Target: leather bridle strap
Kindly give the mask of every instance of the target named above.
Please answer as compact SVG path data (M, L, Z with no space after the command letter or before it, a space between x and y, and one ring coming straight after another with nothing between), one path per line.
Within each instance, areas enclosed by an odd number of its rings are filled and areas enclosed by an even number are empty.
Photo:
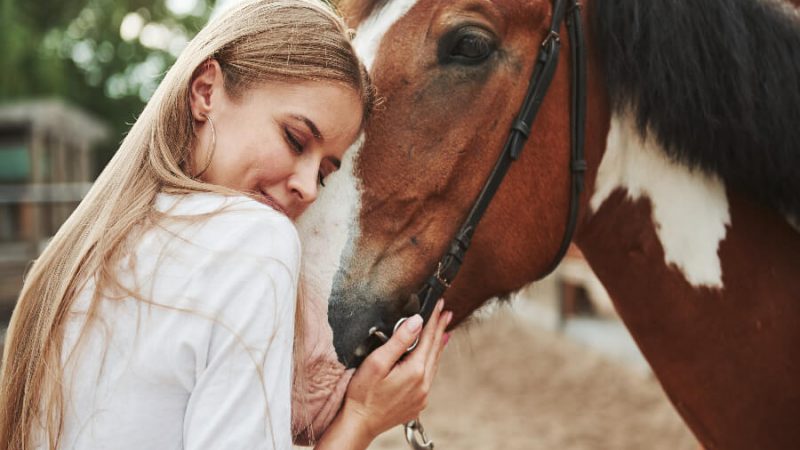
M570 202L566 230L560 247L548 268L541 276L550 273L558 264L567 250L576 226L579 206L579 198L583 185L583 174L587 166L583 155L586 93L585 92L585 59L579 0L554 0L553 13L550 27L537 56L527 92L520 111L512 125L509 137L491 173L473 206L442 259L438 263L435 271L416 294L412 294L409 302L413 305L405 310L419 311L426 323L437 301L448 288L460 269L474 232L512 163L518 159L530 134L533 123L556 70L561 44L559 32L561 23L565 18L569 31L571 47L572 77L570 112L571 131L570 166ZM391 335L392 328L383 323L375 327L386 336Z
M555 0L551 25L547 36L541 45L526 96L519 114L513 123L508 140L494 168L465 221L457 233L448 250L438 264L435 272L416 295L421 302L420 313L427 323L436 302L449 287L459 270L477 225L495 194L511 163L517 160L526 142L537 113L551 82L557 66L560 48L559 27L566 12L566 23L569 30L573 76L572 75L570 119L571 124L570 173L570 202L566 228L559 249L542 277L552 272L564 256L572 239L577 222L580 194L583 188L583 175L586 169L586 163L583 156L586 94L585 89L586 82L585 53L579 0ZM564 10L568 2L568 11Z
M580 13L581 4L578 0L570 2L566 20L570 40L572 69L571 85L570 134L571 138L570 159L570 202L565 233L558 251L548 267L539 277L543 277L554 271L566 253L572 240L577 224L580 195L584 186L584 174L587 168L587 164L584 158L585 125L586 113L586 62L584 36Z

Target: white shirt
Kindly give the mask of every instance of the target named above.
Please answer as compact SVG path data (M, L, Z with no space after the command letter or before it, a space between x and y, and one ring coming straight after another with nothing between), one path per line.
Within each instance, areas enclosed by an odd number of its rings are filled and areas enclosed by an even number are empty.
M300 244L294 226L288 218L266 206L245 197L225 197L213 194L193 194L186 196L158 194L155 207L168 215L160 224L147 230L130 248L132 258L123 258L116 275L125 287L140 293L145 302L126 293L104 296L96 319L79 346L75 346L95 286L91 281L79 294L65 332L63 359L65 367L65 426L60 448L73 449L291 449L291 385L295 303L300 259ZM194 216L189 220L179 220L180 215ZM212 213L201 219L198 215Z

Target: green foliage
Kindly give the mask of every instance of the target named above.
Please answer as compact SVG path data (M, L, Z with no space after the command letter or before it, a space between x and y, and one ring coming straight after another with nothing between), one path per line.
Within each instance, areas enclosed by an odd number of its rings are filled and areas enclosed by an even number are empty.
M124 134L184 45L205 23L211 11L213 0L80 0L38 1L0 0L0 84L0 102L46 97L59 97L84 108L112 126L117 137L101 150L99 168L112 155Z

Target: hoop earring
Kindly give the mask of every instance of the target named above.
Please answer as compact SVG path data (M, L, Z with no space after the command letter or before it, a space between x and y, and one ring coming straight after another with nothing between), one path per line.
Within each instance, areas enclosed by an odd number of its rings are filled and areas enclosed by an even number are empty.
M204 173L205 173L210 166L215 151L216 145L216 134L214 125L212 120L209 115L203 114L207 120L211 127L211 131L212 133L210 149L208 159L206 164L200 172L193 176L193 178L197 179Z

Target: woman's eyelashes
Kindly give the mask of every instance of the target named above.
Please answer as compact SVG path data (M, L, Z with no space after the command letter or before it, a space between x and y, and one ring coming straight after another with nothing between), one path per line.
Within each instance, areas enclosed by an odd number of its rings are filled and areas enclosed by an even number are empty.
M284 126L284 136L288 144L296 154L302 154L303 150L304 150L304 146L299 137L291 131L288 127Z
M290 127L286 126L283 126L284 136L287 143L293 152L300 155L304 152L305 146L304 139L299 135L292 131ZM329 174L337 170L340 166L341 162L337 160L328 162L330 167L320 167L317 176L317 181L320 186L325 187L324 179ZM326 165L324 161L322 165Z

